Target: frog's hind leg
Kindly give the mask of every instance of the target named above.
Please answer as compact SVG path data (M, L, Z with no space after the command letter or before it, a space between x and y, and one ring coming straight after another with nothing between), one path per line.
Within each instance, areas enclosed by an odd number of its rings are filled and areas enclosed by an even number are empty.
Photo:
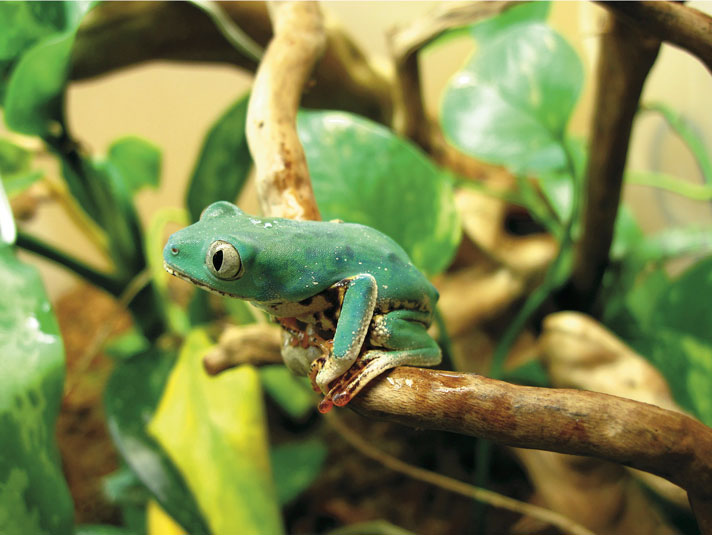
M375 318L372 325L371 342L381 347L367 351L360 356L356 364L330 390L327 396L336 406L344 406L370 381L388 369L403 365L418 366L434 366L441 362L441 350L434 340L428 335L423 319L423 314L416 311L398 310Z

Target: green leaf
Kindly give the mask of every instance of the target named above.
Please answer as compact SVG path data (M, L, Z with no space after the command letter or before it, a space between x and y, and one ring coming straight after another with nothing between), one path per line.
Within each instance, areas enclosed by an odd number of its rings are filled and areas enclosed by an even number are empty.
M197 221L203 209L210 204L219 200L234 202L247 179L252 163L245 132L248 94L236 101L212 126L205 139L187 191L186 202L192 221Z
M456 146L468 154L492 163L505 165L515 173L535 173L566 168L566 160L563 144L566 126L579 95L583 79L581 62L573 49L559 34L544 24L537 22L519 24L497 33L497 37L483 44L463 69L453 77L444 95L441 116L443 130Z
M712 162L708 153L708 149L703 139L696 129L693 123L667 105L659 102L655 102L642 105L640 110L660 113L669 125L683 141L691 152L697 163L704 180L708 185L712 185Z
M31 152L5 139L0 138L0 175L7 176L19 173L25 173L30 170L32 156Z
M198 501L213 533L232 533L237 526L240 533L282 533L283 529L270 470L266 425L258 374L253 367L245 365L223 373L216 377L209 377L203 370L200 357L212 346L205 333L195 330L186 338L177 363L170 377L158 408L149 427L151 433L165 449L182 472Z
M275 447L271 450L271 460L277 492L278 500L281 505L285 505L292 501L311 485L320 473L324 464L328 451L322 441L314 439L304 441L282 444Z
M44 290L43 283L36 269L17 261L11 248L0 244L0 276L3 296L0 300L0 416L0 531L3 535L73 534L73 505L60 465L60 461L55 439L55 425L61 402L65 368L63 346L57 323Z
M0 2L0 60L9 60L13 59L41 38L61 30L65 27L65 9L64 2L6 1L8 2Z
M471 26L470 30L473 37L481 44L486 45L487 41L494 39L502 32L508 30L512 27L520 24L534 21L543 22L547 19L550 9L550 2L546 1L534 1L511 7L500 14L482 21Z
M663 286L664 280L653 280L658 298L653 301L649 292L640 291L631 297L632 302L631 310L638 328L623 334L632 345L662 371L668 381L676 401L708 425L712 424L712 399L710 395L712 380L712 317L709 313L709 303L705 296L712 295L712 257L707 257L691 267L671 283Z
M109 149L108 160L115 166L128 189L133 193L146 186L154 188L159 186L161 167L161 152L156 146L145 140L134 136L128 136L115 141Z
M11 73L7 86L4 102L4 115L7 125L12 129L22 133L44 137L59 135L63 127L64 119L63 108L64 92L69 73L71 52L79 22L83 15L94 5L88 2L67 2L62 4L64 11L64 32L54 33L36 43L24 53ZM32 9L47 9L35 5Z
M146 351L150 348L150 344L146 337L133 326L129 331L114 338L110 339L103 349L104 352L111 357L118 360L126 360Z
M303 111L298 115L298 131L305 150L317 202L324 220L337 219L369 225L387 234L404 248L416 266L429 275L441 272L449 265L460 239L460 228L455 206L450 175L436 167L419 149L409 142L399 138L386 128L369 120L345 112Z
M73 32L53 36L39 43L24 54L12 73L7 86L4 104L4 117L9 128L24 134L43 136L56 135L61 132L63 121L63 92L67 80L69 59L74 38Z
M117 364L105 390L105 404L108 428L114 442L127 464L166 511L191 534L205 534L209 532L196 503L183 478L161 447L147 432L147 425L155 410L170 372L176 360L173 355L153 349Z
M43 172L39 170L25 172L7 176L3 174L2 180L7 196L10 198L19 194L26 190L33 184L43 178L44 176Z
M286 413L296 420L302 420L315 409L314 397L307 378L297 377L282 365L261 366L259 372L261 381L265 390Z
M131 193L123 179L120 169L114 165L112 160L83 160L82 171L86 176L89 187L90 200L98 217L97 221L107 234L109 238L109 252L119 271L124 277L132 277L145 267L145 261L143 253L143 234Z

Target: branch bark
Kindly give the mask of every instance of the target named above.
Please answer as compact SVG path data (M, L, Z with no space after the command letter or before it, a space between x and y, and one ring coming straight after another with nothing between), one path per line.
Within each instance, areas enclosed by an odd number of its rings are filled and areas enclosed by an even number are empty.
M588 165L586 173L587 184L583 216L583 232L577 248L571 280L563 295L566 307L589 312L594 303L608 261L615 221L619 205L624 171L633 121L644 83L659 51L660 41L647 36L617 17L612 17L610 28L602 37L597 72L597 84Z
M633 23L638 28L653 36L670 44L681 48L694 55L703 63L712 74L712 17L695 9L676 2L662 1L642 1L630 2L600 1L601 5L616 15L624 18Z
M712 499L712 429L682 414L631 400L592 392L519 386L475 375L443 371L401 367L391 370L369 384L350 404L358 412L367 416L396 422L413 427L444 430L489 439L504 445L597 457L658 475L686 489L689 496L703 503Z
M274 36L257 71L248 107L246 123L246 135L257 173L257 188L263 214L301 220L319 220L320 218L310 181L305 155L296 131L296 116L303 88L317 59L323 51L326 42L321 11L315 2L287 2L278 4L274 8Z

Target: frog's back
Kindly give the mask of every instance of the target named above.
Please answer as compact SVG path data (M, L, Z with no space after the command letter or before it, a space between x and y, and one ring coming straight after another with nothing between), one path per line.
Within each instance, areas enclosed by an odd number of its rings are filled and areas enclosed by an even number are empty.
M438 292L427 279L412 263L406 252L392 239L378 230L357 223L311 222L286 222L292 224L288 242L291 249L289 256L302 259L308 274L316 269L331 285L347 277L365 273L373 275L378 284L378 301L382 308L416 308L431 312L438 298Z

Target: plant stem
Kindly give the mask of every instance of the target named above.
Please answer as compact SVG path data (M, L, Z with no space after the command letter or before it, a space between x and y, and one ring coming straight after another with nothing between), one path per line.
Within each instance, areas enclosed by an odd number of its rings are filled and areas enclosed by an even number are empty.
M111 276L100 272L78 260L30 235L26 234L22 232L18 232L17 240L16 244L20 247L57 263L72 271L76 274L86 279L93 284L105 290L115 296L119 296L122 292L125 285L122 281L117 278Z

